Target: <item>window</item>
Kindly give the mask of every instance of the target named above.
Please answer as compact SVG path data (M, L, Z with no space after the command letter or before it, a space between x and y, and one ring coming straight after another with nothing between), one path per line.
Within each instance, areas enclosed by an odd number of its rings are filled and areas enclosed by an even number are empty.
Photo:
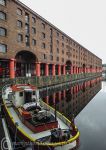
M42 28L45 29L45 25L46 24L42 23Z
M26 34L29 34L29 25L27 24L25 24L25 28Z
M33 95L35 95L35 91L33 91Z
M0 0L0 4L4 6L6 5L6 0Z
M62 40L64 40L64 36L62 36Z
M57 57L57 61L59 61L59 57Z
M64 50L62 50L62 54L64 54Z
M7 45L3 44L0 43L0 52L5 53L6 53L7 49Z
M45 43L42 43L42 48L45 49L46 47Z
M4 28L0 27L0 36L6 36L6 31L8 31Z
M68 43L68 39L66 39L67 44Z
M62 43L62 47L64 47L64 43Z
M53 31L51 27L50 29L50 35L51 33L51 36Z
M59 48L57 48L57 53L59 53Z
M32 19L32 23L36 23L36 20L33 16Z
M45 36L45 33L42 33L42 37L44 40Z
M32 45L35 46L36 44L36 40L34 39L32 39Z
M22 15L22 11L19 7L17 10L17 15Z
M70 39L70 43L72 46L72 41Z
M59 41L57 39L57 45L59 45Z
M25 13L25 20L28 24L29 22L29 14L27 13Z
M21 98L23 96L23 92L20 92L19 95Z
M26 36L25 38L26 46L29 46L30 44L29 40L29 36Z
M6 14L4 12L0 11L0 19L5 20L6 20Z
M17 23L17 27L22 28L22 21L19 21L18 19Z
M18 34L18 42L22 42L23 40L23 35L22 34Z
M47 59L46 54L44 54L44 59Z
M59 33L57 31L57 37L59 37Z
M32 34L36 34L36 28L32 27Z
M53 60L53 56L51 54L50 56L50 60Z

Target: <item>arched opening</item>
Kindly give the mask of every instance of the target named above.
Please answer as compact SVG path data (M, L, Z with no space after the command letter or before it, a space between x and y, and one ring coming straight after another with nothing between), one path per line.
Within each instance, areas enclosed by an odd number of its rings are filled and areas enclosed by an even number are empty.
M34 76L36 74L35 70L36 66L35 68L35 63L38 61L36 55L35 56L32 52L26 51L21 51L17 53L15 58L16 60L16 77L24 76L28 76L26 77L30 76Z
M71 68L72 64L70 60L69 59L66 63L66 74L71 74Z

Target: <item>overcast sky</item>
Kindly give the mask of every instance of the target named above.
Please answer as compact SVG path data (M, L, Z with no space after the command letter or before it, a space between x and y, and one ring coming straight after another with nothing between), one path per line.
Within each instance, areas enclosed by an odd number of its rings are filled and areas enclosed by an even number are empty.
M103 63L106 63L106 0L19 0L28 6L40 15L46 19L64 32L70 36L75 40L94 53L98 56L103 60Z

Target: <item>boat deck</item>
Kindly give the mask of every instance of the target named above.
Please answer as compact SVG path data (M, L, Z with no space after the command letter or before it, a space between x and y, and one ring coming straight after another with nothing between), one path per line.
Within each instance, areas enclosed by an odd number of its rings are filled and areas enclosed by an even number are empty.
M19 124L18 125L18 128L22 130L26 135L27 133L29 137L33 138L33 140L40 139L47 136L47 137L51 134L50 130L42 131L44 132L35 133L33 132L22 123L19 117L13 107L11 106L12 107L8 107L8 111L11 117L13 117L14 124L15 123ZM69 129L69 127L63 122L62 121L62 120L58 119L60 118L57 118L58 122L58 127L60 127L62 129Z

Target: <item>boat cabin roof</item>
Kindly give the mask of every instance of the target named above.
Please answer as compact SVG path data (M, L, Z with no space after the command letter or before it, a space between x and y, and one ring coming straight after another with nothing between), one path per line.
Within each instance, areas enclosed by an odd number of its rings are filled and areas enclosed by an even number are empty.
M41 107L38 102L30 102L25 104L24 103L23 108L26 110L28 110L32 108L37 108L37 107L41 108Z
M23 91L25 90L28 91L26 90L30 91L28 90L32 91L38 89L34 86L29 84L20 84L18 85L12 85L11 87L12 91L17 92Z

